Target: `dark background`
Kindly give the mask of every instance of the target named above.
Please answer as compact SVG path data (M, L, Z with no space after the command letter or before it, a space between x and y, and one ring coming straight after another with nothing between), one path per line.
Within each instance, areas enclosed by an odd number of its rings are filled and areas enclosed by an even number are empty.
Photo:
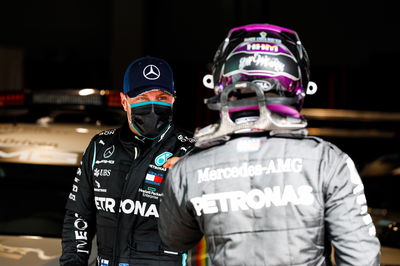
M363 110L400 111L399 97L398 64L400 57L398 38L400 24L395 1L317 1L222 0L182 1L128 0L43 0L38 1L8 0L0 3L0 47L17 48L23 51L23 78L22 87L30 89L50 89L91 87L118 90L122 85L123 72L130 62L140 56L149 55L163 57L173 66L178 97L175 109L176 122L190 129L210 123L210 114L203 104L203 98L211 96L213 92L202 85L202 77L208 73L207 64L211 62L217 47L232 27L255 23L268 23L290 28L297 31L310 56L311 62L311 79L320 86L317 94L306 98L305 107L321 107Z

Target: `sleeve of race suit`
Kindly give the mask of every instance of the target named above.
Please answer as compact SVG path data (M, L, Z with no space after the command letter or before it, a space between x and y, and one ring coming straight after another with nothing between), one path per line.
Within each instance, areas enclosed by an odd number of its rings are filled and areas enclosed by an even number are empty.
M87 148L83 156L80 167L78 167L77 172L72 185L72 189L67 200L66 208L66 212L64 220L62 235L62 254L60 258L60 265L65 266L74 265L79 266L88 264L88 260L90 253L92 240L95 232L95 220L93 217L95 213L94 198L91 179L92 163L95 157L96 149L96 144L93 140Z
M64 220L62 235L62 255L60 258L60 266L84 266L88 265L88 260L90 253L92 240L94 233L93 234L94 225L91 224L91 221L84 218L77 213L67 210Z
M175 164L169 172L166 179L163 191L163 197L160 204L159 213L159 220L158 224L159 232L162 241L170 247L183 252L189 250L199 242L203 235L198 223L195 218L196 217L191 208L190 203L187 198L188 192L188 185L186 181L184 170L185 160L184 156L177 164Z
M380 261L380 244L378 239L375 235L375 227L369 214L366 199L364 192L364 186L352 159L345 154L341 153L341 155L329 154L327 162L323 169L329 169L326 174L325 193L325 220L327 228L327 233L334 249L334 258L337 265L379 265Z

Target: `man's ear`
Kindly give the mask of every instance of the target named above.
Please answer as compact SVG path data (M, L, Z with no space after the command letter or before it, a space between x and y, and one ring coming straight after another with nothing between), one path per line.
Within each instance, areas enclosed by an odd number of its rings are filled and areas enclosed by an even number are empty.
M121 92L120 91L121 104L126 112L127 112L127 107L128 105L125 94Z

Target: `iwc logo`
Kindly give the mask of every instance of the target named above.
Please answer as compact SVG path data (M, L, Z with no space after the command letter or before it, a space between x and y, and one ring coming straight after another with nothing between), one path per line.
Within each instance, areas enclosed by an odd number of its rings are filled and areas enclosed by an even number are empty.
M266 32L260 32L260 36L264 38L268 35L267 34Z

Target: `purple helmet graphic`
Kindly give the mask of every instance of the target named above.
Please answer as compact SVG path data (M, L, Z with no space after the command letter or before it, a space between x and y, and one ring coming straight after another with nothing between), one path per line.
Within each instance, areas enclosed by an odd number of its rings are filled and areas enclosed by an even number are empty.
M225 39L219 47L214 57L212 69L213 90L218 94L222 92L227 86L241 81L256 83L273 102L267 105L270 110L292 116L299 116L298 111L301 110L309 81L310 72L309 67L310 63L305 49L302 44L296 32L292 30L277 26L268 24L254 24L231 29Z

